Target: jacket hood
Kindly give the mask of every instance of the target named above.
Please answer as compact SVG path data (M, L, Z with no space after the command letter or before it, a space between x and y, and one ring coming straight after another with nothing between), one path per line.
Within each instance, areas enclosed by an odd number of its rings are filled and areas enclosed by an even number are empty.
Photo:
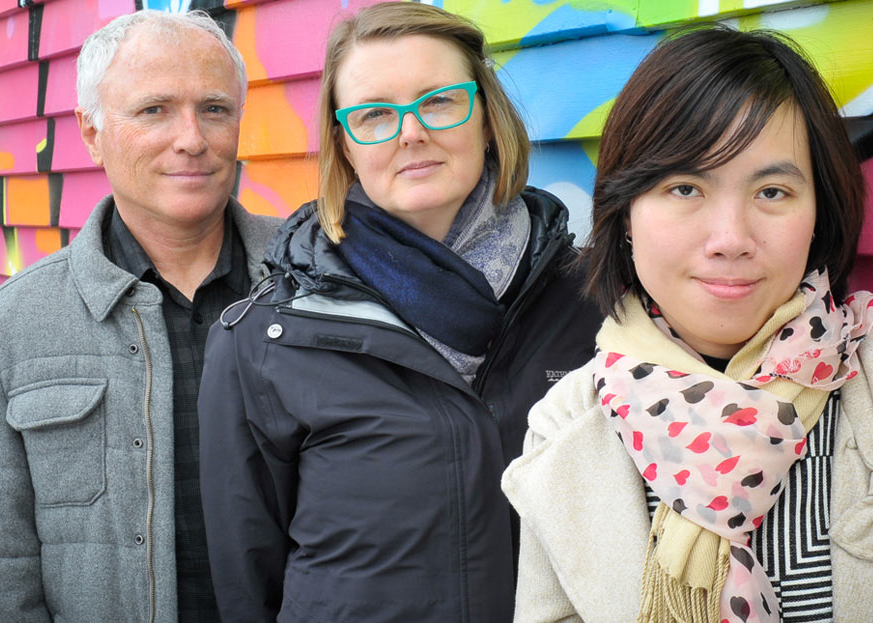
M316 202L312 201L302 206L287 219L266 247L265 261L271 268L287 274L308 291L323 293L337 288L337 280L361 282L353 271L334 250L334 246L322 229L317 217ZM531 221L531 265L535 266L555 241L568 245L572 243L574 235L567 232L568 210L560 200L549 192L529 186L522 191L521 196L528 208Z
M315 201L311 201L292 213L282 225L268 244L265 251L265 261L271 269L281 271L292 278L310 292L325 292L337 287L324 278L329 275L335 275L347 279L359 280L335 251L331 242L321 227L317 214Z

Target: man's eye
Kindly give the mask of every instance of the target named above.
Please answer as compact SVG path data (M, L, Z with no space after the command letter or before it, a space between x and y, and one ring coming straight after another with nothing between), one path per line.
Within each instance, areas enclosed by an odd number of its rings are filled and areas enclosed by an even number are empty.
M143 109L142 113L147 115L151 115L158 114L163 111L163 107L158 105L150 106Z
M227 112L227 108L223 106L215 104L216 105L210 105L206 107L206 111L211 114L221 114Z

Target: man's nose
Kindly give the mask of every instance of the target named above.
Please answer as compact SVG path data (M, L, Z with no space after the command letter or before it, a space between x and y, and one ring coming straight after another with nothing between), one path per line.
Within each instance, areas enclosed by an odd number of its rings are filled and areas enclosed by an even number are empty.
M200 155L207 149L208 143L201 129L201 122L197 113L193 111L185 111L181 113L177 129L178 131L174 143L174 149L179 152L183 151L193 155Z

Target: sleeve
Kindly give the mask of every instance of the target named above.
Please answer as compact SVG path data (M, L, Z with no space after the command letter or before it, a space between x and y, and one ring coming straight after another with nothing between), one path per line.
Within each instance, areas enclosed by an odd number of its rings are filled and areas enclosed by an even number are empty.
M42 584L40 543L36 528L33 491L25 448L21 435L9 425L6 418L8 405L5 391L0 387L0 413L4 417L0 421L0 588L0 621L15 621L19 623L49 623L51 619L45 601Z
M520 532L519 562L514 623L582 623L582 619L578 614L564 591L551 565L546 551L522 518Z
M234 333L243 327L227 330L216 324L211 330L207 343L198 404L200 424L201 488L209 557L214 587L221 618L225 623L267 621L275 621L282 603L284 570L291 543L286 531L292 517L296 492L297 458L284 460L276 454L264 451L266 436L250 421L269 408L258 388L252 387L256 372L253 365L238 359Z

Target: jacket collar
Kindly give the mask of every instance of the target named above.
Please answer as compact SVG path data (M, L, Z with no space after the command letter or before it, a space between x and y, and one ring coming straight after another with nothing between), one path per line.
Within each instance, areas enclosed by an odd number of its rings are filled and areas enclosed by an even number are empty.
M272 267L290 274L306 291L322 293L334 292L338 289L337 280L349 283L361 281L334 250L333 245L324 233L318 221L315 200L303 206L289 217L267 246L265 262ZM546 191L529 186L522 191L521 195L529 211L531 220L531 267L549 258L544 257L547 253L554 252L556 242L571 244L574 235L567 233L568 211L560 200Z
M103 250L102 230L105 219L114 207L113 195L108 195L99 201L74 240L70 244L70 265L72 278L87 308L97 321L104 321L129 289L140 282L136 277L118 267L107 258ZM228 207L246 250L248 272L254 284L266 274L261 260L264 243L280 223L280 219L260 217L249 214L235 199L229 198ZM139 299L143 304L160 303L162 297L156 287L139 289L147 291L147 299Z

